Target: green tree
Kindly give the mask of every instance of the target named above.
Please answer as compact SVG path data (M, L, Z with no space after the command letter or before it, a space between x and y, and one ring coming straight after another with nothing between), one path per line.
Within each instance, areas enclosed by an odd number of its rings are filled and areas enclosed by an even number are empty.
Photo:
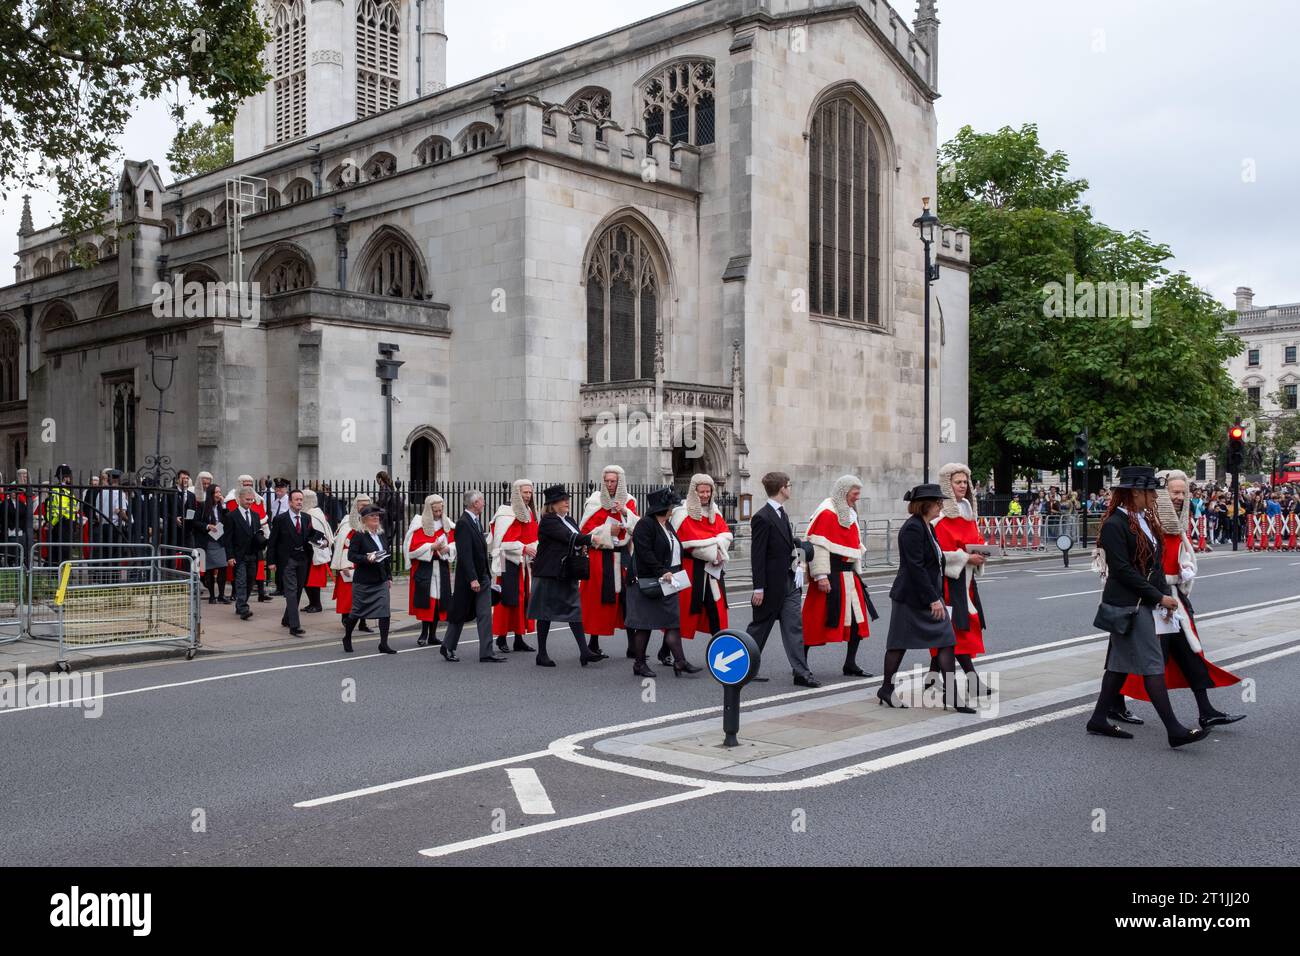
M262 71L261 54L270 37L259 19L257 0L10 0L0 20L0 199L22 189L40 189L51 183L59 192L63 234L74 236L100 228L106 191L116 183L118 142L128 119L142 101L170 98L173 116L181 121L185 96L205 100L217 122L229 122L239 101L261 90L270 78Z
M1087 426L1091 456L1104 466L1131 461L1164 465L1188 461L1209 445L1224 422L1224 411L1237 395L1222 362L1241 349L1239 340L1224 331L1232 315L1182 273L1171 275L1163 265L1171 251L1139 231L1121 233L1098 222L1082 199L1087 180L1070 178L1067 156L1042 148L1035 125L980 135L967 126L940 149L939 211L943 221L971 231L970 334L972 460L981 471L993 469L997 489L1007 491L1014 477L1039 468L1062 468L1069 460L1074 435ZM1150 300L1134 295L1125 309L1113 310L1124 299L1073 299L1060 315L1069 282L1076 290L1100 281L1151 290Z
M233 162L233 125L227 121L215 121L211 123L196 121L180 126L167 154L169 164L174 176L184 178L213 171Z

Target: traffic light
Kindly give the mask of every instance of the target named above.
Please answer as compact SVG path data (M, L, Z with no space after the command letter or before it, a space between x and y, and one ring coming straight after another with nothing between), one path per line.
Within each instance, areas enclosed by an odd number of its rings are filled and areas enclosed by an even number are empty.
M1227 460L1227 467L1229 472L1239 472L1243 463L1245 429L1239 421L1230 426L1228 433Z
M1074 442L1073 467L1079 470L1086 470L1089 456L1088 449L1088 438L1086 432L1081 432L1075 436Z

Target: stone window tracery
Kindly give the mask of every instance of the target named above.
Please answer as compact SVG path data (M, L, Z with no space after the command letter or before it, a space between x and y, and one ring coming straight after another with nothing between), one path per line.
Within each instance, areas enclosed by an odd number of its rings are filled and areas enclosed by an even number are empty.
M272 34L274 38L273 73L275 141L282 142L306 134L306 20L303 0L285 0L275 5L272 15Z
M611 98L608 90L602 88L590 87L580 91L571 98L565 106L566 110L574 117L589 116L597 122L595 137L597 141L603 141L603 132L598 124L611 118Z
M661 279L647 242L628 223L618 223L608 228L598 241L587 265L587 380L589 384L650 379L655 376L655 359Z
M397 4L390 0L360 0L357 6L356 25L356 115L359 119L396 107L399 101L399 66L400 32Z
M714 68L711 61L689 60L669 63L642 85L642 113L645 133L650 137L665 135L673 144L682 142L698 146L707 145L715 142L715 103Z

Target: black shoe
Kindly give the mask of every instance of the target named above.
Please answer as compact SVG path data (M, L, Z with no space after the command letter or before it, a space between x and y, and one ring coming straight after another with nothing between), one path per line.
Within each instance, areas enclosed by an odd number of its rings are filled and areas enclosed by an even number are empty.
M313 606L309 605L304 609L304 613L317 613L322 612L323 608L320 606Z
M295 637L300 637L305 635L305 630L301 628L290 628L290 634Z
M225 596L221 596L217 598L217 603L225 605L229 605L234 603L232 599Z
M953 710L959 713L968 714L974 714L978 712L974 708L964 705L954 705ZM945 711L949 709L945 700L943 707Z
M608 659L609 655L605 654L599 647L594 648L587 648L594 661L595 660L601 660Z
M635 676L652 678L656 677L656 673L650 669L644 659L636 659L633 670Z
M682 661L673 663L673 668L674 676L677 677L684 673L689 675L700 672L703 668L691 664L687 661L683 659Z
M386 654L397 654L396 650L392 648L386 643L381 643L378 648L378 652Z
M794 685L812 688L817 688L822 686L821 682L814 677L810 676L806 678L796 675L793 678Z
M602 654L594 654L587 650L581 654L580 659L581 666L585 667L592 663L605 659L606 656Z
M926 673L923 678L922 690L928 690L933 687L937 687L940 682L940 677L938 673L932 671Z
M1144 724L1144 720L1139 718L1126 708L1122 710L1113 709L1108 712L1109 718L1120 722L1139 726Z
M486 657L480 657L480 662L490 662L494 663L501 662L505 662L507 658L497 655L493 655Z
M901 701L895 702L892 692L888 692L883 686L876 693L879 704L892 708L901 709L908 709L906 704Z
M528 645L524 639L516 637L512 648L513 652L535 652L536 649Z
M671 652L664 650L657 655L658 662L663 666L667 667L672 666L673 662Z
M257 601L260 603L264 603L273 600L271 597L264 594L258 595Z
M496 648L503 653L509 653L509 648L505 637L496 638Z
M343 639L343 647L346 653L353 653L353 647L350 638L345 636Z
M417 640L417 646L422 647L427 646L428 640L427 636L420 636Z
M215 605L217 602L215 596L210 596L208 600L208 604Z
M842 668L842 672L844 676L870 677L873 676L870 672L866 672L856 665L847 665Z
M1238 721L1245 718L1244 714L1233 715L1231 714L1221 713L1206 717L1199 718L1199 724L1202 729L1206 729L1211 726L1227 725Z
M440 648L440 653L443 658L449 662L459 662L458 656L452 651L448 651L445 645Z
M368 633L373 633L373 629L368 626L364 621L364 620L358 624L357 629L358 631Z
M544 653L538 653L536 660L536 665L542 667L554 667L557 665Z
M442 640L435 637L433 637L428 640L427 645L433 647L439 647L443 644Z
M239 614L240 619L245 621L249 619L253 616L252 612L250 610L246 610Z
M1173 748L1177 748L1192 743L1202 741L1210 736L1205 729L1197 728L1198 729L1187 730L1184 734L1169 735L1169 745Z
M1097 724L1090 720L1086 726L1087 732L1090 734L1104 736L1119 739L1133 739L1133 734L1122 729L1112 724L1107 723Z

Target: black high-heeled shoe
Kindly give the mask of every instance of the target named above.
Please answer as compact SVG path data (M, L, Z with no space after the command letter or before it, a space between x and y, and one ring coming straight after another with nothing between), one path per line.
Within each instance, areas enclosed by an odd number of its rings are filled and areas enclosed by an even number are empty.
M664 650L657 655L657 659L661 665L667 667L672 666L673 662L671 652Z
M350 637L345 636L343 639L343 647L346 653L353 653L353 648Z
M1134 735L1110 723L1096 724L1090 720L1086 726L1087 731L1089 734L1121 739L1133 739Z
M633 671L635 676L653 678L657 676L655 672L648 667L648 665L643 658L635 660Z
M929 690L930 688L938 686L940 679L939 673L934 672L928 672L923 678L922 690Z
M363 620L357 625L357 630L363 632L368 633L372 633L374 629L370 628Z
M701 671L701 667L690 664L690 662L683 659L682 661L673 663L673 668L674 676L677 677L684 673L689 675L697 673Z
M556 665L554 661L550 659L548 655L543 652L537 654L536 661L536 665L542 667L555 667Z
M842 672L844 676L870 677L873 676L870 672L866 672L856 665L847 665L842 668Z
M585 667L592 663L597 662L605 658L602 656L592 655L589 651L580 657L581 666Z
M901 701L895 702L892 691L888 691L882 686L876 693L879 704L898 709L908 709L906 704Z
M1211 735L1204 729L1199 728L1188 730L1183 734L1175 735L1171 734L1168 738L1171 748L1178 748L1188 744L1198 742L1208 738Z

